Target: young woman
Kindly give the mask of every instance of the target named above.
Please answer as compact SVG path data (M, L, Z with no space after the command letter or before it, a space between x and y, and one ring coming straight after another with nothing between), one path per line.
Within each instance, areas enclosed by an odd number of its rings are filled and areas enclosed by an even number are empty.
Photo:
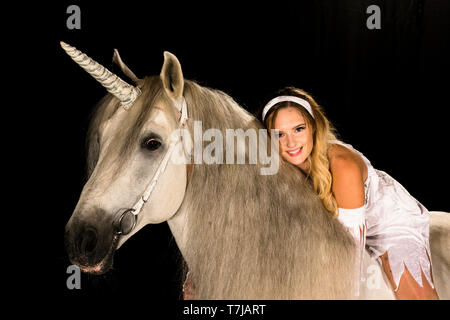
M262 121L268 130L276 129L279 140L279 150L282 158L299 168L308 178L317 194L331 214L341 221L354 238L359 248L359 266L355 272L360 277L361 257L365 249L380 262L391 284L398 299L438 299L432 278L432 269L429 242L429 213L425 207L416 200L395 180L384 172L373 168L368 159L350 145L337 140L332 126L325 116L321 108L308 93L296 88L288 87L281 90L267 103L262 111Z

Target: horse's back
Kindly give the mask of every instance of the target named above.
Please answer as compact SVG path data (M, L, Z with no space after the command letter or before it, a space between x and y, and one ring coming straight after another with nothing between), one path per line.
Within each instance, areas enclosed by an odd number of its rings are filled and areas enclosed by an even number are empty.
M430 214L430 243L433 267L433 277L437 292L440 298L441 299L450 300L450 213L446 212L431 211Z

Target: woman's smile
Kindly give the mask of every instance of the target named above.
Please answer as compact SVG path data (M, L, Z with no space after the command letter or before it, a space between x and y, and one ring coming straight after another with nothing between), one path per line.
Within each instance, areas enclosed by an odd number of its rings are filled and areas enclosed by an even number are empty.
M301 147L294 149L290 150L286 150L287 154L292 157L295 157L301 154L303 147Z

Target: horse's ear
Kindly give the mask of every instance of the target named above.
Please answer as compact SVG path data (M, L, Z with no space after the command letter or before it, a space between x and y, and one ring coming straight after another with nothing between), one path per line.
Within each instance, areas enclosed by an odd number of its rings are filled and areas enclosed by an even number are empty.
M163 64L160 76L165 90L172 99L178 100L182 97L183 93L184 85L184 81L181 66L176 56L166 51L164 53L164 64Z
M139 79L129 68L122 60L117 49L114 49L113 59L113 63L117 64L120 67L121 71L137 85L141 83L143 79Z

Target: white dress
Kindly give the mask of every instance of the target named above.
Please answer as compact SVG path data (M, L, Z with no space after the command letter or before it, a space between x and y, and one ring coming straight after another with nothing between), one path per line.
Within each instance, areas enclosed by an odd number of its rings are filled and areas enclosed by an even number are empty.
M429 212L422 204L409 194L407 190L398 182L386 173L380 170L374 169L370 162L365 156L350 145L338 140L334 140L329 143L339 144L360 155L367 167L367 178L364 183L365 199L363 210L366 231L365 248L373 258L377 259L381 263L380 256L387 251L390 266L397 289L401 277L406 267L418 284L422 286L422 270L430 286L434 287L431 277L431 258L429 242ZM349 211L353 209L343 209Z

